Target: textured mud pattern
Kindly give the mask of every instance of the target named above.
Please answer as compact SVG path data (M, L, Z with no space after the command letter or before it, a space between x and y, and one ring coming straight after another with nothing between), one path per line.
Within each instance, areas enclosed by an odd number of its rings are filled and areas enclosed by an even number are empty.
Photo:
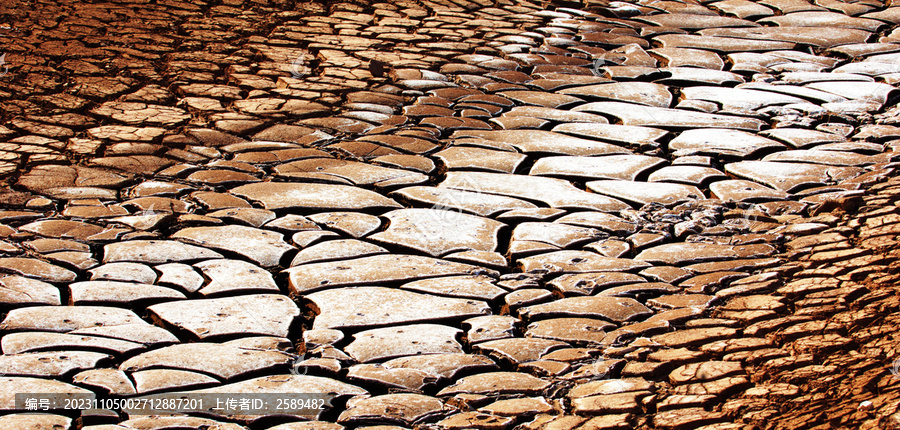
M899 128L900 9L881 2L825 0L580 2L504 0L309 2L266 0L64 2L48 0L0 3L0 348L0 429L483 429L900 429L900 354L896 345L900 181L893 179ZM228 395L242 400L328 397L326 407L301 414L258 409L138 411L121 406L149 395L197 399ZM108 401L46 410L20 394Z

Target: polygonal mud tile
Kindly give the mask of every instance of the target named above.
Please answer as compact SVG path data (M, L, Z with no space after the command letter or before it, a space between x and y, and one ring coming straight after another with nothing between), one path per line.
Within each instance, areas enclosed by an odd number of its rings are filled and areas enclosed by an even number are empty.
M83 270L96 266L99 262L92 258L92 253L72 252L57 252L53 253L45 254L44 257L56 263L60 263L67 266L72 267L76 269Z
M295 233L291 236L291 242L299 247L303 248L324 240L330 240L339 239L340 235L334 232L318 230L314 230L312 231L302 231Z
M745 372L740 362L728 361L707 361L709 362L690 363L681 366L672 371L669 375L670 382L677 385L681 384L716 380L725 377L739 375L743 375Z
M499 220L514 222L533 221L549 221L567 212L566 210L555 208L534 208L530 209L519 209L506 212L495 217Z
M312 221L305 217L299 215L289 214L282 217L277 218L264 224L263 226L268 229L272 229L288 233L302 231L319 230L320 228Z
M678 348L705 344L722 339L730 338L736 334L737 330L731 328L721 327L713 327L711 328L700 328L688 329L652 336L652 340L666 346L673 348Z
M77 276L74 272L59 266L54 265L35 258L29 258L10 257L6 258L0 258L0 268L12 272L25 276L33 278L37 278L47 282L61 283L74 281Z
M651 262L657 264L681 265L709 261L716 261L734 259L764 257L772 254L776 251L772 246L765 244L741 245L731 245L700 243L670 243L647 249L636 256L635 260Z
M519 323L519 319L506 315L487 315L468 319L463 322L464 326L468 326L467 337L467 341L471 344L492 340L510 338L515 336L516 331L516 327Z
M209 169L196 171L190 174L185 180L199 185L216 186L233 186L246 183L259 181L259 178L247 173L224 169Z
M622 258L628 256L632 250L632 245L630 242L618 239L605 239L584 246L584 250L592 251L606 257L617 258Z
M522 288L509 293L504 297L504 301L510 310L514 310L520 307L548 301L553 298L553 294L549 291L539 288Z
M131 377L135 380L136 391L141 394L145 394L162 391L181 389L196 388L203 386L218 385L221 381L208 375L191 371L170 369L150 369L131 372Z
M699 188L690 185L656 182L644 182L615 180L590 181L586 185L591 191L642 205L653 203L669 204L685 200L696 199L703 199L705 196Z
M211 296L238 292L245 293L263 293L278 292L279 289L271 274L263 269L253 264L238 260L218 259L200 262L193 265L210 281L198 292L204 296Z
M715 15L701 15L689 13L673 13L660 14L640 17L636 18L637 21L641 21L664 27L669 27L689 30L709 28L730 27L757 27L760 25L754 22L742 19Z
M411 281L421 279L444 276L479 274L485 274L489 276L495 272L470 265L451 262L430 257L396 254L379 255L335 262L316 263L293 267L285 270L289 277L289 285L293 294L304 294L320 289L347 286Z
M383 367L389 369L414 369L449 380L453 380L459 373L473 373L477 371L485 371L500 370L495 362L485 356L474 354L454 354L431 354L396 358L382 363Z
M123 202L121 206L141 211L171 213L188 213L192 206L187 202L171 198L161 197L140 197Z
M487 341L477 344L474 348L483 354L511 363L516 365L540 359L541 357L551 351L569 346L569 344L556 340L537 338L510 338Z
M359 238L367 235L379 229L382 223L378 217L364 213L346 212L329 212L315 214L308 217L311 220L324 227L336 230L340 232L348 234L353 237Z
M768 92L779 93L806 99L808 102L797 102L785 105L783 108L819 111L821 109L808 105L809 101L815 103L834 103L847 101L847 98L834 94L806 87L794 85L776 85L758 82L742 83L736 88L743 89L758 90ZM789 72L784 74L786 80L790 79L797 80L817 80L810 75L820 76L825 75L832 77L836 75L826 73L806 72ZM774 113L781 109L777 106L772 106L771 109L764 109L759 112L770 111ZM773 68L785 67L785 65L778 65ZM855 77L859 75L846 75ZM781 58L774 56L770 56L774 58Z
M511 417L504 417L478 412L463 412L449 417L435 424L441 429L454 430L460 430L473 428L483 430L502 430L512 426L515 422L515 418Z
M682 289L667 283L657 282L640 282L636 283L614 287L601 291L596 295L603 296L626 297L633 297L649 295L672 294L680 292ZM673 297L681 297L679 294Z
M156 281L157 275L153 269L146 265L138 263L124 262L110 263L91 269L87 272L91 274L91 281L107 280L114 281L127 281L147 284L151 284Z
M545 153L565 155L587 156L596 155L626 154L630 152L627 149L594 140L590 140L567 136L563 134L539 130L493 130L489 131L471 130L455 132L451 137L452 139L473 138L479 138L493 142L497 145L507 145L526 153Z
M604 394L592 396L573 398L572 403L573 411L580 414L591 415L606 415L615 413L636 412L640 411L640 399L651 394L649 391L636 391L611 394Z
M436 167L433 161L429 158L417 155L392 154L375 157L372 162L390 167L402 168L419 172L425 174L431 173Z
M31 430L45 430L66 429L71 428L72 418L60 415L30 412L21 414L10 414L0 418L0 427L12 429Z
M446 210L456 210L483 216L493 216L500 212L519 209L537 208L533 203L509 197L490 194L445 188L429 187L417 187L406 188L390 193L392 197L425 205L442 208Z
M261 202L268 210L295 208L300 209L335 210L360 210L391 209L401 207L396 202L372 191L350 186L310 183L282 182L267 182L250 184L234 188L230 192L250 200Z
M788 193L780 190L773 189L757 183L745 180L724 180L710 184L710 193L712 197L727 201L727 200L740 201L757 201L782 200L788 197Z
M653 147L659 146L658 140L670 133L665 130L647 127L622 125L616 124L595 124L573 123L565 123L555 126L552 130L556 132L574 135L575 136L629 144L646 145Z
M559 177L566 178L571 177L576 178L601 179L634 180L640 175L649 170L664 164L665 160L660 158L641 155L612 155L599 157L577 157L571 156L545 157L538 160L533 166L529 173L530 175Z
M527 241L540 242L553 245L562 248L577 244L595 240L604 236L599 230L587 227L582 227L558 223L547 223L525 222L516 226L511 237L512 241Z
M726 179L728 175L718 170L710 167L682 165L676 166L667 166L652 173L648 177L648 182L672 182L698 186L705 184L717 179Z
M111 358L109 355L96 352L80 351L66 351L64 352L37 352L18 354L6 354L0 355L0 372L6 376L29 376L50 378L63 376L75 371L97 367L101 362Z
M580 190L567 181L558 179L521 175L515 175L475 172L449 172L446 179L438 186L442 188L450 188L504 195L543 202L551 207L564 209L575 208L608 211L614 211L626 209L627 205L617 200Z
M104 263L133 261L150 264L159 264L172 262L202 260L218 258L224 258L221 254L208 249L176 241L160 240L133 240L108 244L104 246Z
M176 290L155 285L115 281L86 281L82 282L76 282L69 285L69 305L95 304L106 305L135 306L164 301L177 300L187 298L184 294Z
M775 24L782 27L815 27L834 28L832 27L858 29L873 32L877 31L880 27L885 26L884 22L871 19L850 17L846 15L839 13L827 11L799 11L778 16L770 17L758 21L764 23Z
M572 399L591 396L623 393L627 392L648 391L653 390L655 384L642 378L625 378L623 379L612 379L597 381L592 381L575 386L569 392L566 396Z
M97 336L97 339L107 338L108 339L117 339L142 344L145 346L153 346L178 342L178 338L164 329L157 326L142 322L140 323L115 325L107 326L97 326L81 328L68 332L69 335L78 335Z
M505 224L489 219L450 210L422 209L400 209L383 214L390 222L386 231L374 234L369 239L389 245L397 245L417 250L437 257L451 252L467 250L493 251L497 248L499 231Z
M24 305L60 305L60 294L58 288L46 282L15 275L10 275L0 278L0 303L13 307Z
M555 109L546 107L526 106L515 107L501 115L500 119L502 123L511 124L515 121L521 121L520 125L540 124L539 128L548 121L568 123L585 123L608 124L608 120L603 116L567 110ZM520 126L521 127L504 127L507 128L529 128Z
M669 143L669 147L676 156L700 155L742 157L748 157L757 152L786 149L783 145L775 141L761 137L757 135L737 130L719 129L695 129L684 131Z
M513 173L522 163L528 156L517 152L503 151L497 151L483 148L464 146L452 146L433 155L439 158L448 169L453 170L465 169L466 170L480 170L504 173Z
M347 379L355 383L375 384L380 385L389 389L401 389L407 391L421 392L425 386L434 384L438 379L438 377L417 369L407 368L386 368L380 364L359 364L348 367L347 371Z
M507 293L506 290L496 286L493 278L481 275L473 276L458 276L435 278L420 280L407 283L401 286L402 289L441 296L446 296L464 298L469 298L487 301L492 301Z
M615 325L603 320L586 318L555 318L534 322L528 325L525 335L527 337L555 340L569 343L575 345L591 345L600 344L606 334L605 332L615 329Z
M437 396L450 396L460 394L479 394L486 395L511 394L538 395L552 384L547 381L524 373L514 372L488 372L465 377L438 392Z
M636 232L639 226L634 223L610 214L598 212L575 212L556 219L554 222L563 224L576 225L594 228L608 232L612 234L622 236L631 234Z
M84 328L104 326L114 326L126 324L147 324L131 310L111 307L89 306L80 306L76 307L68 306L36 306L27 308L15 309L9 312L0 327L0 329L17 331L32 330L63 332Z
M557 93L552 93L536 91L505 91L498 94L502 96L525 105L533 105L551 108L557 108L582 101L582 99Z
M259 228L259 227L276 218L276 214L274 212L262 209L252 208L229 208L205 214L208 216L221 219L227 222L240 223Z
M103 368L99 369L91 369L80 372L73 376L73 381L77 384L98 388L112 395L130 396L136 394L137 392L128 375L121 371L113 369Z
M796 27L758 27L756 28L722 28L706 29L698 31L701 41L708 39L725 39L730 41L718 44L723 48L733 48L731 49L717 49L725 52L792 50L795 43L805 44L823 48L828 48L841 45L865 42L871 34L864 30L830 27L832 28ZM747 49L735 49L734 42L741 39L748 40ZM665 35L656 38L661 39L670 35Z
M341 239L339 240L332 240L313 245L300 251L291 262L291 266L327 261L357 258L380 254L389 253L386 249L376 245L353 239Z
M659 309L666 309L691 307L704 309L709 307L714 300L715 302L715 297L703 294L675 294L646 300L647 305Z
M351 425L369 422L391 422L411 426L416 423L445 413L445 406L439 399L424 395L408 393L399 393L371 397L348 402L347 409L338 417L337 422Z
M274 170L279 177L301 180L311 178L319 178L324 179L333 178L337 181L362 186L386 187L404 185L417 185L428 181L429 177L421 173L372 165L360 162L344 160L328 159L317 159L301 160L279 165Z
M24 243L27 247L31 248L42 254L59 251L67 251L90 252L90 247L87 245L73 240L51 239L46 239L43 238L39 239L31 240Z
M360 362L380 361L386 359L413 355L451 353L462 353L462 346L455 340L462 331L452 327L433 324L415 324L368 330L356 333L353 340L344 350Z
M670 67L691 66L714 70L722 70L724 66L723 60L713 52L695 49L673 48L659 48L648 51L649 54L664 59L664 65Z
M164 285L171 285L177 287L183 291L191 293L196 291L202 287L205 282L204 277L192 267L182 263L169 263L155 266L153 267L160 272L158 283Z
M645 282L645 279L640 276L631 273L611 272L601 272L597 273L589 273L567 274L557 277L547 282L547 285L557 289L565 295L569 296L574 295L593 295L598 292L620 285Z
M154 230L160 227L162 223L167 223L176 218L172 213L163 213L141 212L134 215L111 218L110 221L123 224L134 229L148 231Z
M705 425L717 422L723 421L727 418L723 412L709 412L701 407L677 409L659 412L653 417L653 426L666 429L675 429L698 428Z
M801 150L783 151L768 155L761 160L764 161L808 163L835 166L864 166L879 163L889 162L889 156L878 154L880 155L871 156L836 150L824 150L819 146L812 150Z
M172 345L140 354L125 361L119 366L120 370L128 372L136 372L154 368L166 368L202 372L213 375L224 380L231 379L264 369L269 369L285 365L293 361L289 355L275 351L264 351L219 344L198 342Z
M294 247L284 242L283 235L275 232L242 226L231 225L219 227L194 227L182 229L171 235L172 238L179 239L198 245L235 253L244 256L265 267L277 266L286 252L295 250Z
M756 110L767 106L803 103L803 99L789 95L766 91L761 91L744 87L740 88L715 87L711 86L695 86L682 89L682 97L687 100L702 100L716 103L721 110Z
M732 163L725 166L726 171L737 176L756 181L786 192L794 192L799 189L805 187L826 185L826 184L853 178L863 173L863 169L856 167L840 167L812 164L766 161L743 161L736 163Z
M865 101L874 103L878 105L876 109L889 102L897 98L897 89L893 86L877 82L815 82L806 85L806 87L838 95L849 99Z
M383 287L352 287L321 291L306 295L306 298L313 302L320 311L314 321L313 328L354 328L438 321L447 319L453 320L491 313L490 308L486 303L480 301L440 297Z
M681 129L688 128L730 128L755 132L761 130L765 123L760 120L752 118L696 112L678 109L672 109L638 105L620 102L593 102L576 107L575 111L589 112L612 116L620 119L623 125L677 128Z
M285 296L274 294L260 294L221 298L171 302L154 305L148 308L153 319L158 324L184 330L201 339L228 336L266 335L286 337L293 321L301 313L296 305Z
M527 417L543 413L549 413L554 411L554 407L543 397L534 397L530 398L525 398L501 400L479 408L481 412L502 416Z
M667 87L658 84L642 82L618 82L616 83L607 83L595 85L577 87L560 91L560 93L564 94L580 96L586 98L629 102L644 105L667 108L671 106L672 96Z
M526 307L519 310L519 315L523 318L532 321L556 317L571 317L600 318L620 324L629 321L646 317L652 315L652 311L634 299L615 297L574 297L561 299L553 302Z
M59 381L47 379L24 377L0 377L0 410L5 410L7 411L16 410L15 394L20 393L30 393L53 394L57 401L61 402L68 398L77 398L74 396L91 396L95 395L91 391Z
M646 268L649 264L628 259L624 259L604 257L594 253L583 251L558 251L520 259L517 263L522 272L533 272L542 273L546 276L567 273L602 272L631 271Z

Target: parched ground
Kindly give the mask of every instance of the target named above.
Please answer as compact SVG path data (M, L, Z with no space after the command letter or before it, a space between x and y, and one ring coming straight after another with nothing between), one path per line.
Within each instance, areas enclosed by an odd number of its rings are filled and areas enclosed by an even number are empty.
M900 246L900 178L895 177L900 95L900 8L874 0L652 1L401 0L381 3L212 0L0 1L0 412L0 430L324 429L705 429L900 429L900 351L894 338L900 326ZM196 409L149 414L122 409L120 401L173 393L187 398L324 395L331 399L324 409L306 413ZM105 409L34 407L15 394L105 399Z

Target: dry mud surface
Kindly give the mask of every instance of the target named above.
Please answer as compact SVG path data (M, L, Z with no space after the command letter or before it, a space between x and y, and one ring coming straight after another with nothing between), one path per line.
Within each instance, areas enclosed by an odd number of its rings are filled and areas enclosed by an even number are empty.
M625 1L427 0L320 2L245 0L10 1L0 4L0 409L0 429L251 429L255 430L342 429L855 429L900 428L900 352L897 348L900 209L900 179L894 178L900 123L900 7L877 1L803 0ZM138 412L121 407L125 399L223 397L269 399L327 396L327 406L307 413L249 409ZM16 397L16 393L108 401L47 410Z

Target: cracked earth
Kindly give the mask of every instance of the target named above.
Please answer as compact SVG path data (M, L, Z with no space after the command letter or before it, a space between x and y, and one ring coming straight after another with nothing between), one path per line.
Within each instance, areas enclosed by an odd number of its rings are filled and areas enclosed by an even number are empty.
M900 429L900 353L894 340L899 324L900 179L895 174L900 136L900 8L880 1L800 0L625 1L429 0L306 2L287 0L137 0L72 2L4 0L0 6L0 375L0 429L162 430L517 429ZM120 400L165 393L259 395L328 394L329 406L312 414L217 413L210 410L148 415L118 408L33 410L16 401L15 393L72 393Z

